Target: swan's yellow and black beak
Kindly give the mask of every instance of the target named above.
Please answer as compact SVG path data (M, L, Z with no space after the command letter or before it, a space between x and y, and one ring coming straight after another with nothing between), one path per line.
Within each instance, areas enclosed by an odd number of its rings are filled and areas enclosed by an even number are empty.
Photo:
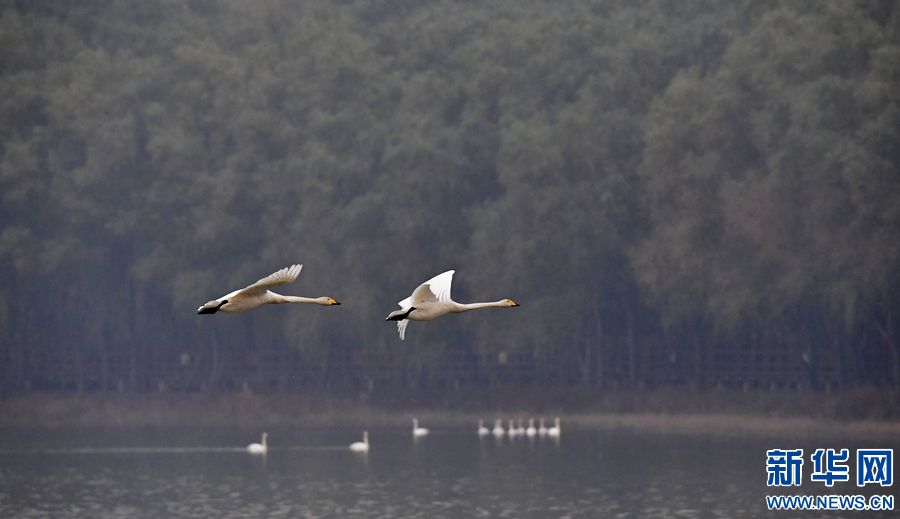
M519 304L515 301L511 299L509 299L509 306L511 307L515 307L522 306Z
M211 301L200 307L197 312L198 315L207 314L214 314L218 312L222 306L228 303L228 300L224 300L215 305L216 301Z
M338 301L332 298L330 300L330 304L333 305L340 305L342 304Z
M385 320L388 321L400 321L409 318L410 313L416 308L411 307L408 309L403 309L392 312L389 315Z

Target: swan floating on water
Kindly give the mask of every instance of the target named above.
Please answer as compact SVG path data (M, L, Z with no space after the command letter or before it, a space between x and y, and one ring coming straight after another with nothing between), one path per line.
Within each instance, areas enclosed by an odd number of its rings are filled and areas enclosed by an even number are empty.
M401 340L405 339L405 330L410 320L429 321L451 313L459 313L481 308L498 307L504 308L521 306L511 299L504 299L493 302L471 303L466 304L456 302L451 299L451 286L454 270L450 270L436 276L417 287L411 296L398 303L401 309L391 312L385 320L390 321L398 321L398 332Z
M528 422L528 426L526 430L525 429L525 434L529 437L533 437L537 434L537 430L534 426L534 420L533 418L529 418Z
M369 447L368 432L364 430L363 435L363 442L355 442L349 445L349 450L356 452L369 452Z
M502 426L502 422L500 419L496 419L494 423L494 427L493 428L492 433L495 437L500 438L504 436L505 432Z
M302 270L302 265L296 264L289 267L284 268L242 289L234 291L217 299L208 302L198 308L197 314L213 314L219 312L242 312L256 308L266 304L299 303L307 303L328 306L341 304L331 297L325 297L311 298L295 296L287 296L271 292L269 288L287 284L296 280Z
M512 438L518 435L518 431L512 419L509 419L508 422L507 435L511 438Z
M261 436L261 443L252 443L247 446L246 449L249 453L256 454L267 454L267 433L263 432Z
M517 425L517 435L522 436L526 435L526 428L524 427L524 423L522 417L517 420L518 427Z
M545 421L543 417L541 417L539 422L539 426L537 431L539 436L543 437L547 435L547 431L548 431L547 427L545 425Z
M430 431L427 428L419 427L417 418L412 418L413 426L412 433L414 437L422 437L428 435Z
M477 433L479 437L483 437L488 435L491 433L489 429L488 428L484 426L484 421L483 419L479 419Z
M547 435L551 437L558 438L560 435L560 418L556 417L554 420L554 426L550 427L547 431Z

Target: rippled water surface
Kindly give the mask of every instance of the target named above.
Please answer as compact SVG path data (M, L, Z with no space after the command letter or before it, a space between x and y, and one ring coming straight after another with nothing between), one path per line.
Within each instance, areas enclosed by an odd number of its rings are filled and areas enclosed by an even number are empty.
M765 450L770 448L817 447L858 447L849 442L841 445L799 445L761 440L689 438L565 429L559 442L537 439L479 439L472 430L436 428L425 438L414 442L408 429L370 429L371 451L367 454L352 453L345 446L360 439L361 429L269 429L269 453L265 456L248 455L243 446L258 439L260 430L160 428L150 429L0 430L0 517L236 517L719 517L796 516L789 512L765 511ZM830 518L848 516L837 511L818 515ZM852 484L834 493L858 493ZM879 514L857 512L854 517L875 517Z

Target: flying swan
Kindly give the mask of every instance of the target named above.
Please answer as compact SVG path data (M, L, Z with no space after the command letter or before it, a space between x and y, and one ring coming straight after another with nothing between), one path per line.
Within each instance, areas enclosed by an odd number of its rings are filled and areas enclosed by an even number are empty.
M493 302L471 303L457 303L451 299L451 284L454 270L450 270L436 276L417 287L411 296L398 303L402 310L392 311L386 319L388 321L398 321L398 330L401 341L405 336L405 330L410 320L429 321L451 313L459 313L481 308L498 307L502 308L519 306L516 302L510 299L504 299Z
M312 298L281 295L268 290L273 287L287 284L295 281L303 266L295 264L289 267L284 268L242 289L234 291L220 298L210 301L198 308L197 314L213 314L219 311L232 313L250 310L266 304L297 303L309 303L323 305L337 305L341 303L330 297L324 297Z

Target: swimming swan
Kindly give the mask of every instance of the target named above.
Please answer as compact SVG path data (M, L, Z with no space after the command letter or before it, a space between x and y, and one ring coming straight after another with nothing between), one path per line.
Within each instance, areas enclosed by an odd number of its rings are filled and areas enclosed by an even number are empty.
M368 432L364 430L363 435L363 442L355 442L349 445L349 450L356 452L369 452L369 447Z
M483 419L479 419L477 433L479 437L487 436L491 433L489 429L488 428L484 426L484 421Z
M547 435L551 437L560 437L560 418L556 417L554 420L554 426L550 427L547 431Z
M458 313L480 308L497 307L503 308L521 306L511 299L505 299L493 302L471 303L465 304L452 301L451 296L451 283L454 270L450 270L436 276L417 287L411 296L398 303L402 310L392 311L386 319L388 321L398 321L398 330L401 341L405 336L405 330L410 320L429 321L451 313Z
M219 311L226 312L241 312L253 309L265 304L298 303L310 303L322 305L339 305L340 303L333 298L327 297L311 298L281 295L268 290L269 288L290 283L297 279L303 265L292 265L276 272L242 289L234 291L220 298L210 301L198 308L197 314L213 314Z
M512 438L518 435L518 430L514 424L514 420L510 419L508 421L507 435L511 438Z
M529 418L528 422L528 426L526 430L525 429L525 434L529 437L533 437L537 434L537 430L534 426L534 420L533 418Z
M548 431L547 427L545 426L545 422L544 418L540 418L538 431L538 435L542 437L547 435L547 431Z
M504 436L505 432L502 426L502 423L500 419L496 419L494 423L494 427L492 433L495 437L500 438Z
M412 418L413 426L412 433L414 437L422 437L428 435L430 431L426 428L419 427L417 418Z
M261 443L252 443L247 446L246 449L249 453L256 454L267 454L267 433L263 431L261 439Z

